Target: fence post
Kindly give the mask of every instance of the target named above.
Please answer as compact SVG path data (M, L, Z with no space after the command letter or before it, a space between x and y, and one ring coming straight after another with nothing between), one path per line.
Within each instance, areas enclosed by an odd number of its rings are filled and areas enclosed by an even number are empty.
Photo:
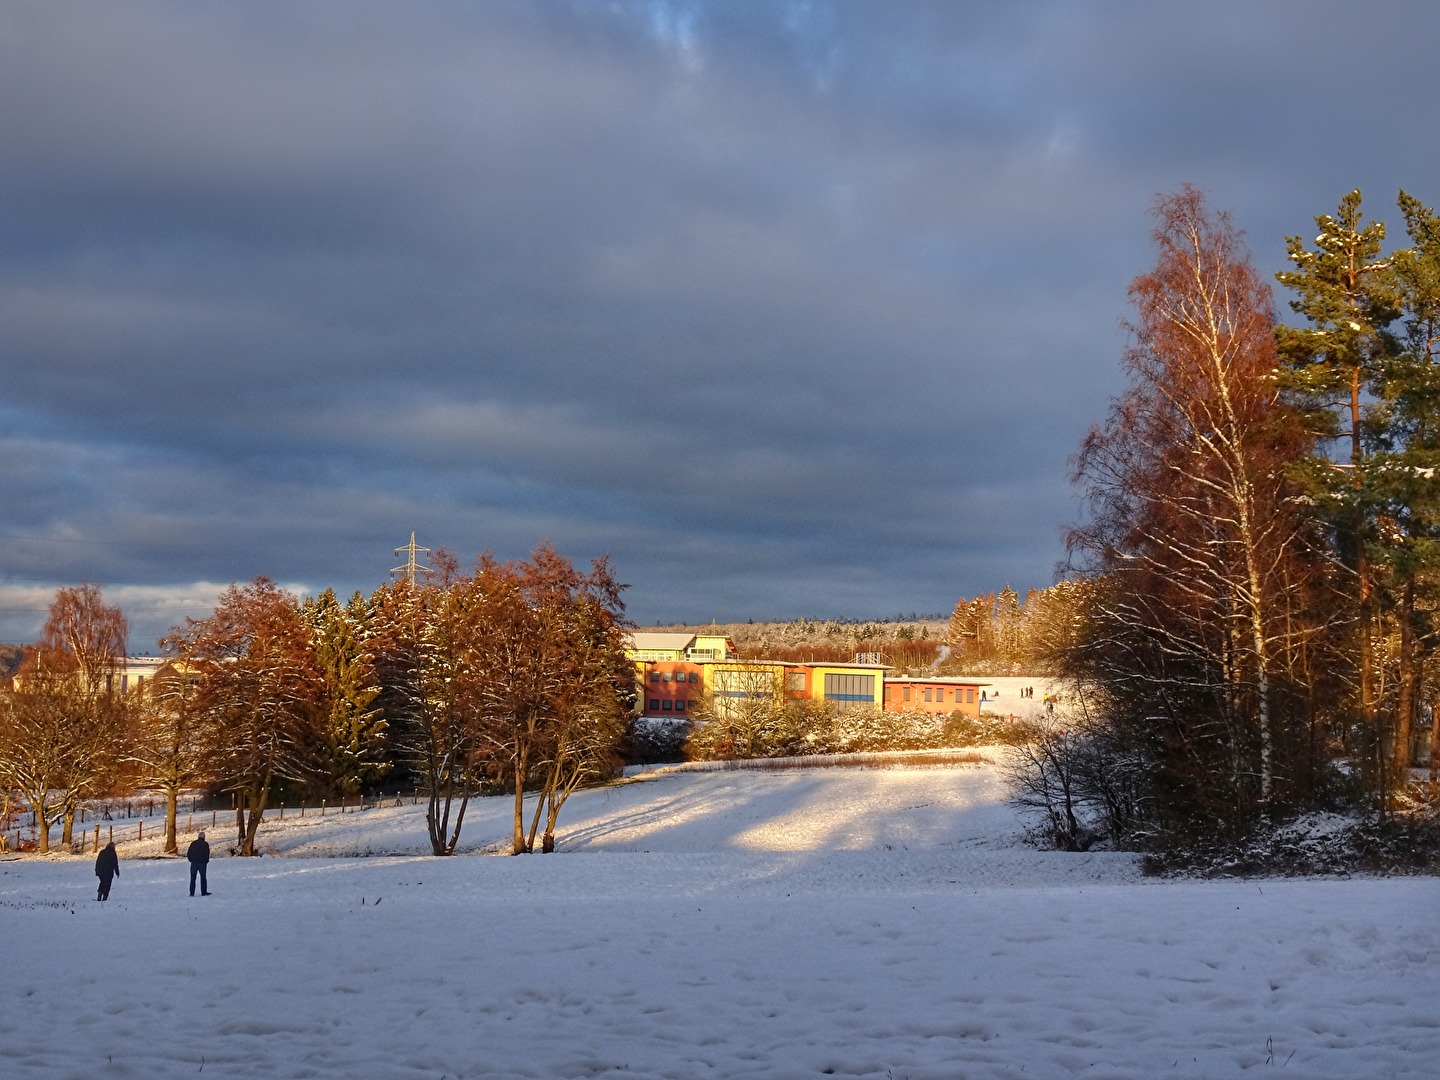
M113 824L108 827L108 840L111 844L114 841L113 830L114 829Z
M142 817L138 822L137 841L143 841L143 829L144 821Z
M321 813L322 819L325 815L326 807L326 800L322 799L321 808Z
M278 816L278 820L283 821L284 819L284 805L282 801L279 805Z
M94 832L93 851L98 853L99 849L100 829L100 825L97 821L94 828Z
M216 809L212 807L212 823L211 821L212 829L216 824Z

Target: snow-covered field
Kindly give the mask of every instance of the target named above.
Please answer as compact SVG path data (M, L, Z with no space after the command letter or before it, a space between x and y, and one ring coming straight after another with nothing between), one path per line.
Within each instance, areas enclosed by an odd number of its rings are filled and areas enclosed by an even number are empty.
M992 765L950 767L670 773L576 796L565 811L560 852L552 856L429 858L424 851L422 807L287 820L262 834L268 858L212 862L212 898L189 898L183 860L134 858L129 844L109 903L96 904L89 857L0 861L0 1077L36 1077L542 1077L1226 1077L1277 1069L1296 1077L1440 1076L1440 884L1431 878L1170 883L1141 879L1128 855L1041 853L1022 846ZM467 849L480 851L508 835L507 803L487 800L466 816Z

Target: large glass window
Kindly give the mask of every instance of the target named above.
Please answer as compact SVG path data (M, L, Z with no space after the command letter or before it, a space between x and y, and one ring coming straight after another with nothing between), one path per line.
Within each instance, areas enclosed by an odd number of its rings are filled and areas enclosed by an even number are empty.
M874 703L874 680L876 676L838 673L826 673L824 677L824 696L827 700Z

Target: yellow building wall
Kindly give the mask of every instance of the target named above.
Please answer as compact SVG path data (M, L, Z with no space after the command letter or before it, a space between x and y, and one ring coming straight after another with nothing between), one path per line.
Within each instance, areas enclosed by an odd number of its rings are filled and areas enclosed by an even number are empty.
M856 701L842 698L839 703L851 705L870 705L876 708L883 708L884 668L841 664L832 665L807 665L810 672L810 697L814 700L836 700L826 698L824 691L826 674L835 674L869 676L871 680L871 693L868 701Z

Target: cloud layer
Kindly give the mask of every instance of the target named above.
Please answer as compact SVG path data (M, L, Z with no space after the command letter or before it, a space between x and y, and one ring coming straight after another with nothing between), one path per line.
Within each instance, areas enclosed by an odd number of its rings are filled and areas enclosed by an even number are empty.
M1375 216L1392 219L1397 187L1434 203L1440 153L1426 127L1438 101L1428 52L1440 15L1405 3L1148 5L613 2L123 4L22 0L0 10L0 202L0 462L7 488L0 542L0 640L33 638L46 589L89 579L113 597L167 597L131 612L137 649L194 607L197 587L264 574L308 590L373 588L413 528L426 546L521 557L543 538L581 562L609 552L640 622L946 610L961 593L1048 584L1075 501L1065 482L1067 457L1118 387L1126 282L1149 265L1147 209L1156 194L1193 182L1248 230L1261 269L1281 268L1284 240L1360 185Z

